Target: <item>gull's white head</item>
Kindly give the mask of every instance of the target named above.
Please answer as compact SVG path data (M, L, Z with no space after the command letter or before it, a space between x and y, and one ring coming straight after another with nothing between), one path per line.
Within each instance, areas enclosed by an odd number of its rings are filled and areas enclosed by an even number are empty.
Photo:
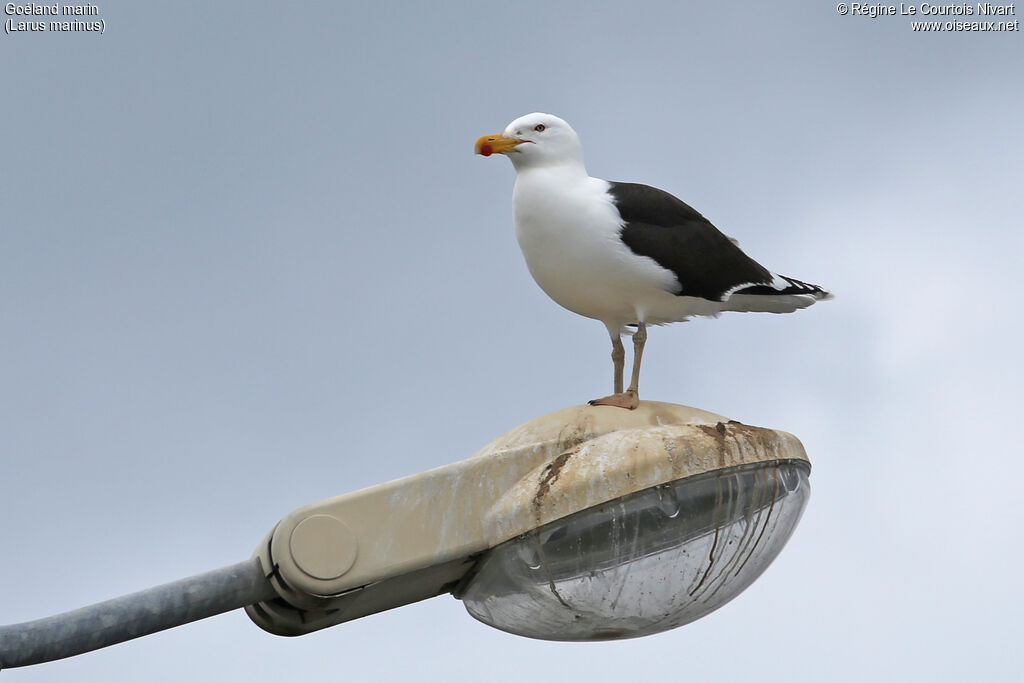
M517 170L547 166L576 165L583 167L582 147L578 136L569 124L559 117L544 113L532 113L513 120L501 134L483 136L476 141L475 153L487 156L496 153L507 155Z

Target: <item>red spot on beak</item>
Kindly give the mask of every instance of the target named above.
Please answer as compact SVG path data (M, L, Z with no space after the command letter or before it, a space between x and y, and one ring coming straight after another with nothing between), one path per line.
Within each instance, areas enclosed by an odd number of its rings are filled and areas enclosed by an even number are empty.
M487 144L483 144L480 148L480 154L484 156L489 156L493 154L493 149L491 145Z

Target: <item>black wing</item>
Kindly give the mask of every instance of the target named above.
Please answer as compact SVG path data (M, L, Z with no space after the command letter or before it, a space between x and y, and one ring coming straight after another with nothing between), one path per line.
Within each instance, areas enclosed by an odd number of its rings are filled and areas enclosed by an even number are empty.
M621 232L621 239L635 253L649 257L676 275L681 287L675 294L720 301L726 293L743 285L767 285L774 279L769 271L749 257L696 210L667 192L641 184L611 182L609 191L625 224Z

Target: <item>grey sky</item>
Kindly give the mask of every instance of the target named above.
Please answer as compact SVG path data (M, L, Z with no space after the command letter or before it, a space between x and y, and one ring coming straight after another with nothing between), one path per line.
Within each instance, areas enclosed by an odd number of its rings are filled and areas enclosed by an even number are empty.
M532 110L562 115L580 132L592 175L656 185L691 203L770 269L829 287L838 299L789 316L731 315L651 330L644 365L643 397L692 405L800 436L813 462L811 503L786 550L749 591L707 618L667 634L622 643L558 644L516 638L478 624L446 596L293 640L269 636L238 612L62 662L2 673L4 681L127 680L301 680L323 675L350 680L640 680L667 676L699 680L1012 680L1023 596L1019 579L1023 465L1011 438L1020 415L1022 329L1016 314L1022 246L1022 33L914 33L907 17L839 16L833 3L408 3L129 3L99 2L106 33L0 35L4 82L0 103L0 404L1 624L45 616L245 559L279 518L300 505L470 456L493 437L533 417L609 392L611 371L604 327L558 308L530 280L512 233L510 163L471 155L473 140Z

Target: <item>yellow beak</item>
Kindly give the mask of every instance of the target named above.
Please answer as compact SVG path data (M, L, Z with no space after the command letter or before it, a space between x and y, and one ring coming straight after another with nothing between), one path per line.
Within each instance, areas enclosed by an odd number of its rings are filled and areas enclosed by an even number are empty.
M475 148L475 153L485 156L489 156L494 153L504 154L525 141L507 137L502 134L495 134L482 136L476 141Z

